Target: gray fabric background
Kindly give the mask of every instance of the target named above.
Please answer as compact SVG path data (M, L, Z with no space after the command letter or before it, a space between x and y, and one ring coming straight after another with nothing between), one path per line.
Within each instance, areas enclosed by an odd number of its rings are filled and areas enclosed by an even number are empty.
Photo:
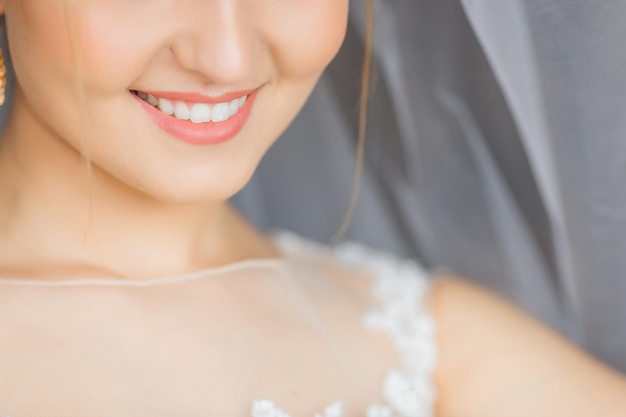
M378 0L376 22L376 75L371 97L367 166L362 196L348 237L403 255L418 256L428 267L446 266L502 293L604 360L626 372L626 251L626 36L626 1L618 0ZM356 0L346 45L332 65L300 117L268 155L250 186L234 201L263 228L286 228L325 242L338 227L349 200L354 165L359 73L363 46L363 6Z
M621 277L626 268L626 194L623 190L626 166L626 0L376 0L376 66L370 102L367 166L362 195L348 237L403 255L419 257L429 267L446 266L507 296L602 359L626 372L626 281ZM270 152L250 185L233 200L258 225L267 229L286 228L325 242L337 230L349 202L355 158L355 139L363 39L363 9L361 0L353 0L351 23L345 46L322 80L300 117ZM0 115L2 125L11 107L6 105Z

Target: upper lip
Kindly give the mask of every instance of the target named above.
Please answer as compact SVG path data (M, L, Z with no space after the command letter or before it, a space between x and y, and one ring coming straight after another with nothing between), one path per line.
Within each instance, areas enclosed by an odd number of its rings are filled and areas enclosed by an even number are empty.
M193 103L205 103L210 104L227 103L239 98L250 95L258 89L243 90L230 92L219 96L212 96L201 93L193 92L156 91L154 90L135 90L148 94L150 94L158 98L162 98L167 100L188 102Z

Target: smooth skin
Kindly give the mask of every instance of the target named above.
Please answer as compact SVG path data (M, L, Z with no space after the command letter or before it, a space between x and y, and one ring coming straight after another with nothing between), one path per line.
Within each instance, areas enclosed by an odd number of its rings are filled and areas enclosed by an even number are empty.
M6 16L10 48L17 79L11 119L0 145L0 277L46 280L94 277L136 280L180 274L254 258L276 258L277 248L228 205L227 200L244 186L269 147L294 118L344 39L348 12L348 0L5 0L0 9ZM441 354L435 378L440 390L437 415L454 417L579 416L626 416L626 386L622 378L500 299L461 280L446 277L436 284L428 301L438 323ZM217 146L197 147L175 140L156 127L135 102L129 90L183 91L214 95L259 87L259 96L249 121L233 141ZM126 312L148 321L152 316L118 300L117 315ZM324 298L326 308L342 313L339 297L334 304ZM90 159L94 175L88 176L83 159ZM11 346L20 346L19 332L12 334ZM260 315L254 317L258 325L268 319ZM233 403L244 393L232 391Z
M513 306L483 289L454 277L441 277L434 286L429 303L438 323L438 337L441 358L434 378L441 389L436 415L442 417L583 417L587 416L614 417L626 415L626 383L623 376L597 361L562 337Z
M10 124L0 144L0 202L0 225L3 237L0 246L0 262L6 275L45 277L93 274L140 278L177 274L254 257L270 256L275 253L271 245L233 211L226 200L242 188L253 173L260 159L301 108L324 68L338 51L345 33L348 2L332 0L267 1L129 0L6 0L4 4L11 53L18 81ZM248 122L236 139L220 146L194 147L171 138L148 118L128 90L196 92L214 96L259 87L256 105ZM80 157L84 154L91 159L95 178L91 184Z

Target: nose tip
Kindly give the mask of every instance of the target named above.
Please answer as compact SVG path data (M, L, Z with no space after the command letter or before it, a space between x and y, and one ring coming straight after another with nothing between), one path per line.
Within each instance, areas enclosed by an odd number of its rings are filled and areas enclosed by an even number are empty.
M216 28L211 31L212 33L203 37L198 40L195 50L195 64L197 69L211 78L224 81L228 80L232 81L236 81L248 75L251 68L251 64L253 52L249 36L244 32L244 28L240 28L234 25L223 25L220 29Z
M205 14L195 17L196 23L192 28L188 25L187 34L174 49L175 54L182 65L186 68L200 73L209 81L215 83L235 83L243 80L250 74L256 55L254 33L250 24L242 13L238 13L234 7L223 8L217 14L215 9Z

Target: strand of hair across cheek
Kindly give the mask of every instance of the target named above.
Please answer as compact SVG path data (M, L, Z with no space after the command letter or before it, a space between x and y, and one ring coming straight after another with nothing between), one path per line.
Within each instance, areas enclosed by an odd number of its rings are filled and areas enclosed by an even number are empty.
M371 65L373 50L373 26L374 14L372 0L365 0L366 16L365 47L361 86L358 132L358 140L356 152L356 166L352 193L347 212L339 229L331 239L331 245L336 245L346 233L350 225L356 209L360 193L365 161L366 135L367 131L368 109L368 102L371 74Z
M81 51L76 24L73 12L76 10L75 0L63 0L65 18L67 26L68 42L70 49L74 74L74 87L79 109L79 123L81 160L86 170L87 176L89 207L89 222L87 227L83 236L83 246L85 243L93 221L93 168L90 155L90 150L87 144L87 137L88 133L86 113L86 98L83 84L84 76L83 68L81 64Z

